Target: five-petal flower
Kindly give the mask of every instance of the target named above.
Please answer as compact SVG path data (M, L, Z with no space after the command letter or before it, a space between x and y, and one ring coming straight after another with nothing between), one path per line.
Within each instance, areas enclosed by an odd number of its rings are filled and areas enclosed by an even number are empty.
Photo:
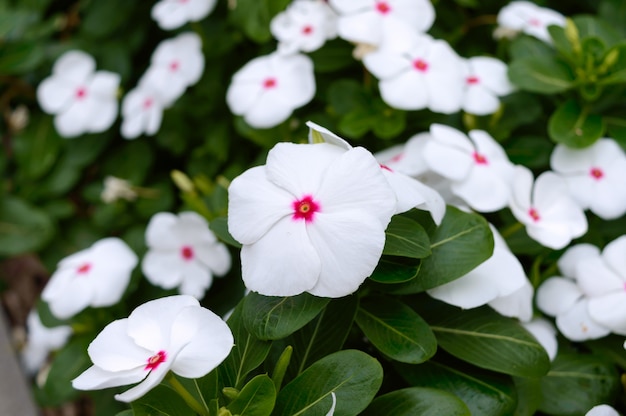
M216 0L161 0L155 3L151 11L151 16L158 24L162 29L169 30L175 29L183 25L188 22L193 22L201 20L207 16L214 8L216 4Z
M464 89L464 94L461 106L463 110L469 113L479 115L485 115L493 113L497 111L500 105L500 101L498 97L511 93L514 89L507 76L507 67L505 63L495 58L479 56L480 57L473 57L463 61L464 75L465 84Z
M501 9L497 17L498 25L505 28L523 32L528 35L533 36L547 43L551 43L551 38L547 29L549 25L565 26L565 17L560 13L548 8L541 7L529 1L513 1Z

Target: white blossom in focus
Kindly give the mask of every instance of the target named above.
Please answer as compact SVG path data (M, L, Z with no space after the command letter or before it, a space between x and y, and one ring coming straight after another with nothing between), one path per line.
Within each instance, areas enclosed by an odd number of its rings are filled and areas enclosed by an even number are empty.
M558 250L568 245L572 239L579 237L585 234L587 230L587 220L583 211L571 197L566 183L560 176L550 171L542 173L533 183L533 175L530 170L522 166L516 166L513 183L513 192L510 204L511 211L518 221L525 225L529 236L544 246Z
M509 203L514 167L501 147L487 132L480 130L472 130L466 135L451 127L434 123L430 129L432 139L427 142L423 151L423 157L429 167L436 173L452 181L451 186L451 191L466 202L471 208L481 212L492 212L506 207Z
M217 2L216 0L161 0L152 6L151 14L152 18L156 21L160 28L167 30L175 29L183 25L188 22L193 22L201 20L207 16L214 8Z
M226 101L233 114L242 116L249 125L256 128L268 128L278 125L287 119L295 109L303 106L313 99L316 87L312 61L308 56L301 54L284 55L276 53L258 57L250 61L234 74L227 92Z
M442 40L434 39L426 34L417 34L396 28L402 40L385 44L375 51L366 55L363 59L364 66L379 80L379 88L382 99L392 107L404 110L415 110L428 109L434 112L449 114L460 111L463 95L463 87L464 83L462 61L449 44Z
M146 278L155 285L168 289L177 288L181 294L190 295L198 299L203 298L207 289L211 286L214 276L221 276L227 273L231 266L231 256L225 245L217 240L205 219L195 212L184 212L177 215L165 212L161 212L154 215L151 219L146 230L146 243L149 249L142 261L141 267Z
M499 27L522 32L528 35L533 36L547 43L551 43L552 41L547 29L549 25L565 26L565 16L551 9L538 6L538 5L529 1L513 1L500 10L497 17L497 22Z
M491 114L497 111L500 106L500 102L499 97L509 94L514 90L514 86L510 82L507 75L507 67L505 63L495 58L478 56L470 58L463 61L465 87L461 106L464 111L472 114L481 115Z
M129 283L132 271L137 264L138 259L134 252L119 238L110 237L102 239L94 243L91 247L73 254L61 260L43 291L41 295L42 299L47 302L53 315L60 319L67 319L88 307L103 307L112 306L120 300Z
M131 402L141 397L161 382L170 370L178 376L193 379L203 377L219 365L229 354L234 344L233 335L225 322L211 311L202 307L196 299L190 296L178 295L153 300L139 306L126 318L117 320L107 325L89 345L88 354L94 365L85 371L72 381L72 386L79 390L94 390L140 383L123 393L114 396L118 401Z
M562 177L568 185L570 193L583 209L590 209L593 213L606 220L616 219L626 213L626 187L624 183L626 176L626 155L619 145L612 139L602 138L589 147L582 149L573 149L560 144L555 147L550 160L551 168Z
M351 42L378 45L384 42L392 42L398 39L396 29L401 26L414 33L423 33L429 30L433 23L435 18L434 8L430 0L330 0L330 5L338 12L338 32L340 37Z
M96 64L92 56L80 51L73 50L65 53L56 61L52 69L52 75L42 81L37 88L37 99L42 109L47 113L55 115L54 122L55 128L61 136L69 138L86 133L96 133L104 131L110 127L116 119L118 110L117 92L121 78L118 74L107 71L95 71Z
M381 256L385 241L385 230L396 208L395 196L373 155L361 147L346 149L329 143L309 144L277 143L268 154L266 165L251 168L233 180L229 188L228 227L232 236L243 245L241 251L242 277L247 289L269 296L291 296L306 292L316 296L336 298L353 293L373 271Z
M300 51L309 52L317 50L328 40L337 37L337 25L335 13L324 0L295 0L288 6L286 10L276 15L269 24L271 32L278 42L278 52L288 54Z
M31 310L28 315L26 324L27 336L27 342L20 354L21 361L26 370L30 374L35 374L44 364L50 352L57 350L64 346L72 333L72 328L66 325L51 327L44 326L36 310Z

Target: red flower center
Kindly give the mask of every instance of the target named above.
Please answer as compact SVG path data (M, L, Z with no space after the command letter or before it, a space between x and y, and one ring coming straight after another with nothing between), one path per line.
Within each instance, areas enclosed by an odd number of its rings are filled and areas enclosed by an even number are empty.
M172 73L173 72L177 72L180 67L180 63L178 60L174 60L170 63L169 67Z
M194 257L194 251L192 247L190 246L183 246L180 253L183 259L187 261L189 261L193 259Z
M381 168L390 172L393 172L393 170L387 166L383 164L380 164L380 166Z
M413 67L417 70L422 72L426 72L428 70L428 66L429 66L427 62L421 59L418 59L413 62Z
M543 25L540 19L536 18L531 18L528 20L528 24L532 26L539 27L540 27Z
M270 78L265 79L263 83L263 87L266 89L270 89L275 88L277 84L277 80L274 78L270 77Z
M90 270L92 266L91 263L87 262L77 268L76 270L78 274L87 274Z
M309 34L313 33L313 27L311 25L307 25L302 28L302 33L305 35L311 35Z
M480 80L478 77L474 76L468 76L466 80L467 84L474 85L472 84L477 84L481 81Z
M78 87L76 91L75 92L75 97L79 100L86 98L87 94L87 89L84 87Z
M144 369L144 370L148 370L150 371L156 369L162 363L166 361L167 355L165 351L161 350L154 355L149 358L148 357L147 363Z
M598 180L602 179L604 177L604 173L602 169L595 167L594 167L590 169L590 174L593 179Z
M314 214L320 210L320 206L310 195L306 195L299 200L294 201L292 206L294 211L293 215L293 219L296 220L304 219L306 223L312 222L314 218Z
M476 164L483 165L487 165L488 163L488 162L487 158L483 155L477 152L475 152L473 153L473 157L474 159Z
M538 211L534 208L530 208L528 212L528 214L532 219L535 222L539 222L541 218Z
M146 110L150 109L152 106L154 102L154 100L153 99L149 97L150 98L146 98L143 103L143 108Z
M376 10L380 13L384 15L390 12L391 11L391 7L390 6L387 2L383 1L381 1L376 3Z

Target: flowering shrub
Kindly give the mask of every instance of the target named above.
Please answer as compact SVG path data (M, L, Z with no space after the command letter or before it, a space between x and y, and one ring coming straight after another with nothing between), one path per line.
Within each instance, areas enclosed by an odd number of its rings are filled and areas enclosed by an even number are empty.
M287 415L626 415L623 376L626 369L626 43L626 8L621 0L558 2L447 0L164 0L148 2L100 1L0 1L0 103L2 135L0 209L0 258L13 260L34 254L50 273L40 297L28 315L26 345L18 350L40 407L53 408L80 399L98 415L254 416Z

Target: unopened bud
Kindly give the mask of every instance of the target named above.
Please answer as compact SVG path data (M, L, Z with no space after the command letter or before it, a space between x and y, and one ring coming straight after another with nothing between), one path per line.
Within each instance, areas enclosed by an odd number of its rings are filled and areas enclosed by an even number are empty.
M222 393L229 399L232 400L236 399L239 395L239 393L240 393L238 389L231 387L225 387L222 389Z
M574 53L578 55L581 53L581 47L579 34L578 30L576 26L571 18L566 18L566 22L564 31L567 39L572 46Z
M188 192L190 193L195 191L195 187L192 181L186 174L181 171L177 170L173 170L171 173L171 178L178 188L184 192Z
M618 59L620 54L619 49L615 48L609 50L600 66L599 65L598 71L600 74L604 74L614 66Z

